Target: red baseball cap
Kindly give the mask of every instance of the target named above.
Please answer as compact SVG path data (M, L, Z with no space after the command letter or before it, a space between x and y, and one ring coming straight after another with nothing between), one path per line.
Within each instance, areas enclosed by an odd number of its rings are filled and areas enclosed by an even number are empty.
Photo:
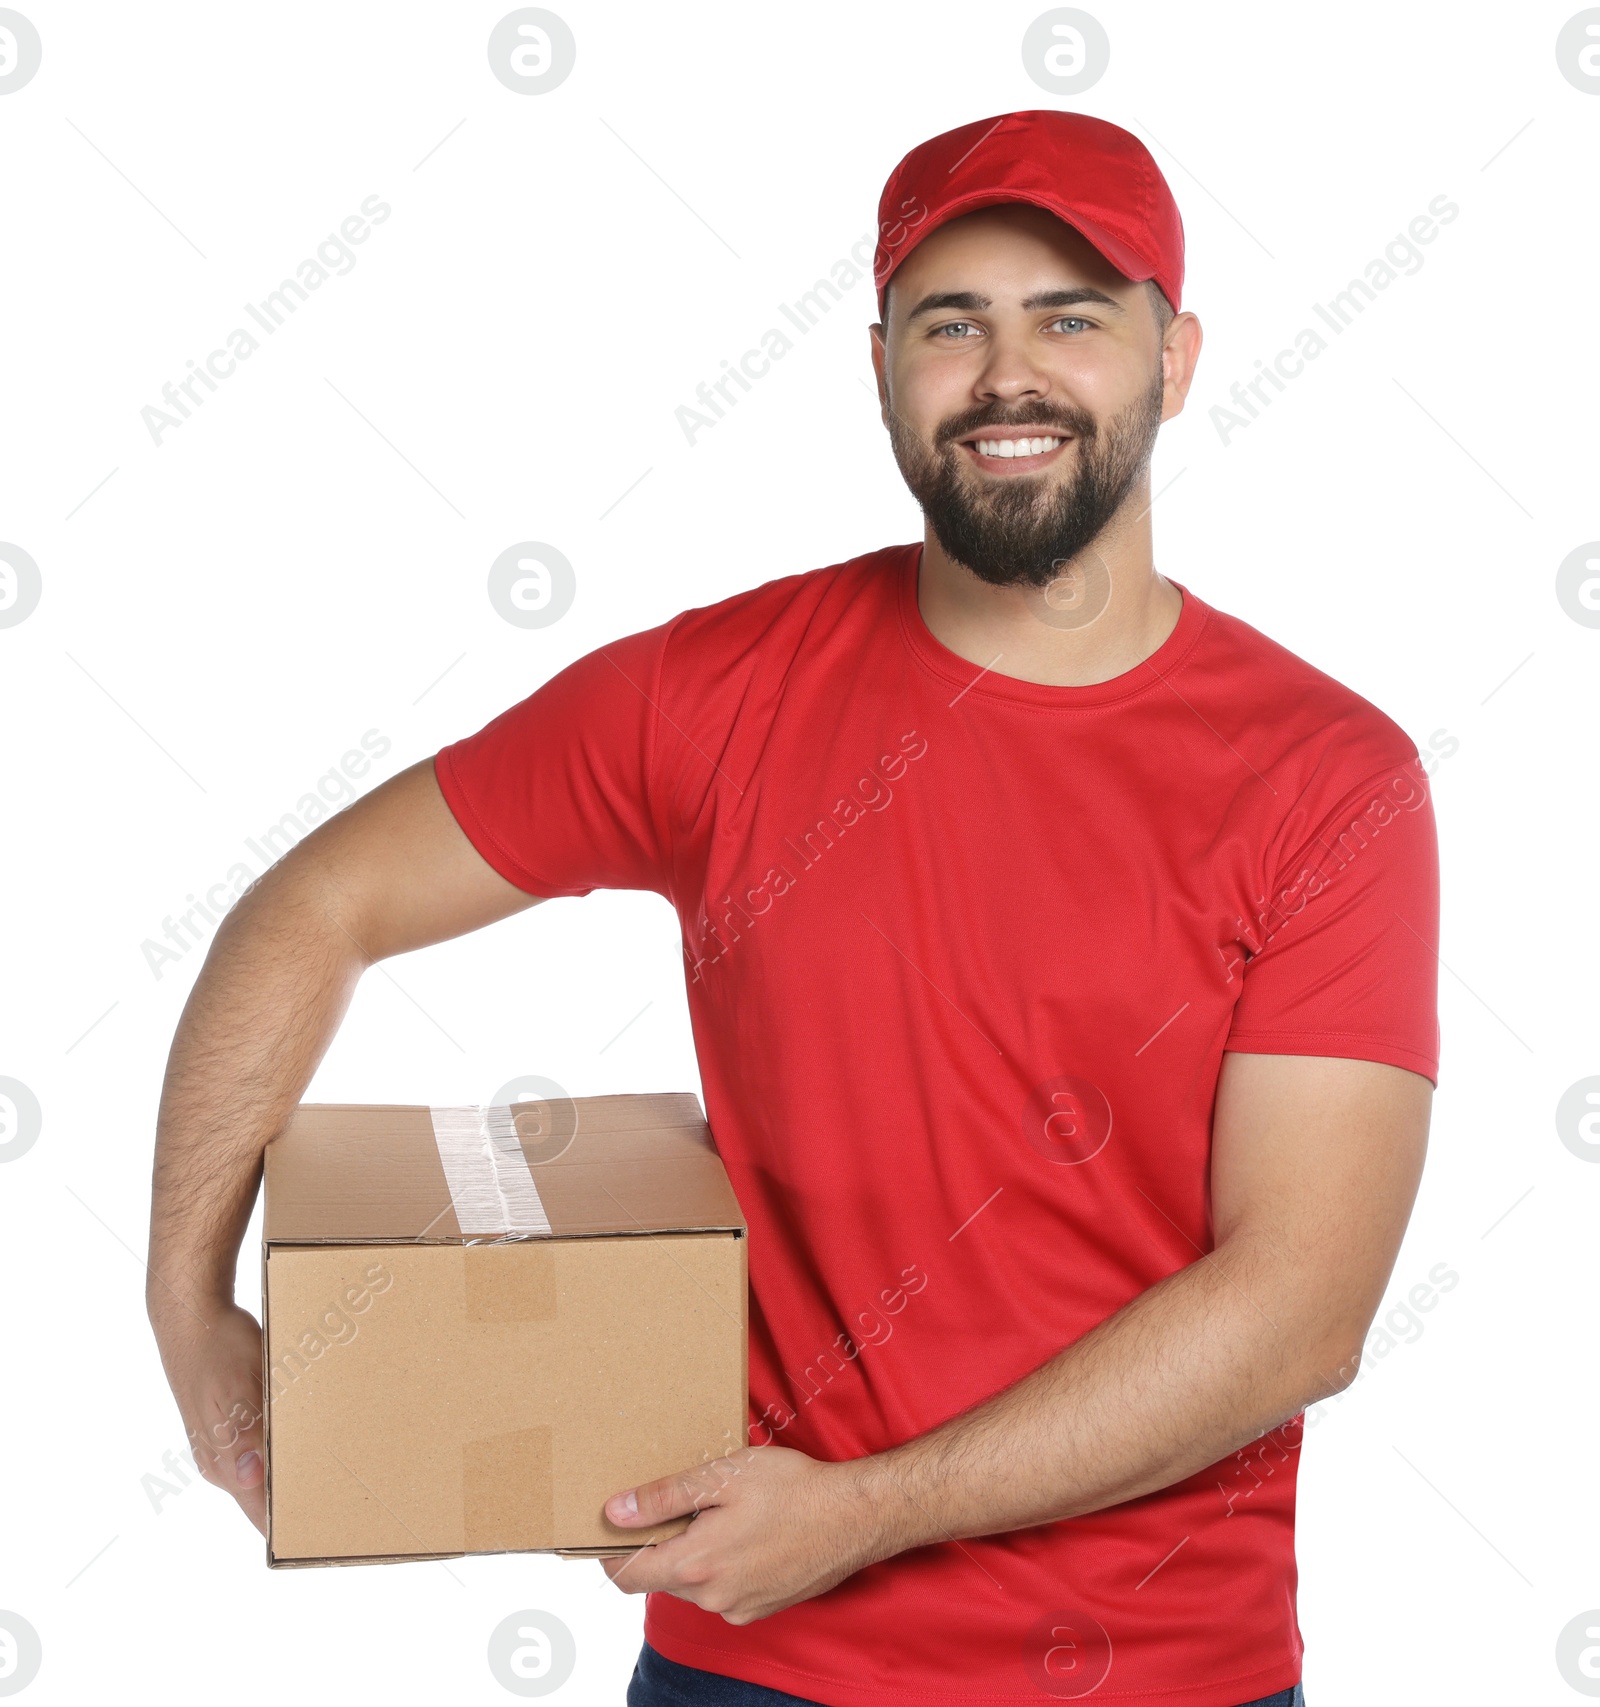
M1043 208L1075 228L1123 275L1133 281L1154 280L1175 311L1179 309L1184 267L1183 226L1174 198L1151 154L1135 136L1118 126L1082 113L1028 109L969 124L935 137L909 152L891 174L881 195L874 274L881 317L890 278L918 243L948 221L981 207L1021 202Z

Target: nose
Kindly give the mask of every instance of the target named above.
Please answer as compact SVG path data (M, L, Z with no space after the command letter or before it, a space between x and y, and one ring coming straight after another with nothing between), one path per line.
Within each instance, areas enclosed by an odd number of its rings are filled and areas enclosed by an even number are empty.
M1025 340L996 329L991 332L985 360L975 382L974 390L977 400L1011 405L1041 400L1051 393L1050 375L1030 356Z

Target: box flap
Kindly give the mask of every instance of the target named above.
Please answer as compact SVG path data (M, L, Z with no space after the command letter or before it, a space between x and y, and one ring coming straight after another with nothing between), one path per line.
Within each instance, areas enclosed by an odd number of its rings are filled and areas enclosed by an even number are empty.
M693 1093L606 1096L514 1105L499 1130L513 1133L553 1237L684 1231L745 1231L745 1223ZM269 1244L370 1243L478 1243L486 1237L481 1228L463 1231L427 1105L355 1105L306 1103L265 1151L265 1241Z

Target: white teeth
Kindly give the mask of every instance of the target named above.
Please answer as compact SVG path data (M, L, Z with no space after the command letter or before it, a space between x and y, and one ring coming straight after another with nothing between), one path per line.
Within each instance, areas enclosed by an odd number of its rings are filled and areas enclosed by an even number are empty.
M1058 447L1062 440L1054 436L1028 439L1012 440L983 439L976 442L976 448L981 455L1003 458L1023 457L1043 454Z

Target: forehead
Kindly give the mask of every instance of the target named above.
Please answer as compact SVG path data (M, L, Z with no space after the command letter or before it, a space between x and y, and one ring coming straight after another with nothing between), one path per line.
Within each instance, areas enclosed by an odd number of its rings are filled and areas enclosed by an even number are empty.
M1005 204L969 213L947 223L921 241L895 273L890 286L890 301L908 306L930 292L974 292L990 298L998 304L1019 300L1049 286L1093 286L1125 303L1140 287L1125 277L1076 230L1046 210L1023 204Z

